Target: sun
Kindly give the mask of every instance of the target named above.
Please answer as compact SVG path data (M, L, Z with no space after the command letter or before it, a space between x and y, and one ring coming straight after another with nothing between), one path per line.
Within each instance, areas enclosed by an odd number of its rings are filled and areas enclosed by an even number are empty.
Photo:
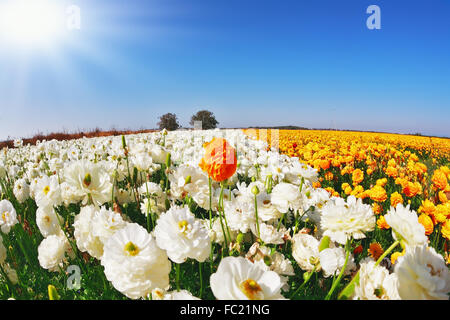
M48 0L10 0L0 5L0 39L11 44L34 47L44 45L51 45L55 43L63 32L65 27L64 22L64 9L54 1Z

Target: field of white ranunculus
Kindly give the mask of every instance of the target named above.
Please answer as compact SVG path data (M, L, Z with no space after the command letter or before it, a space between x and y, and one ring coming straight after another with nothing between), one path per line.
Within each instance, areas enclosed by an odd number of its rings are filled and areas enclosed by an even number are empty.
M4 299L234 299L449 299L450 274L443 257L430 245L415 212L400 204L385 215L386 222L392 227L391 247L375 258L366 253L376 226L376 218L371 206L352 196L345 199L333 197L324 189L312 187L317 178L316 170L267 146L265 142L252 139L239 130L154 132L152 133L62 141L42 141L33 146L24 146L18 141L15 148L2 150L0 157L0 273L0 297ZM387 256L394 252L400 255L393 266Z

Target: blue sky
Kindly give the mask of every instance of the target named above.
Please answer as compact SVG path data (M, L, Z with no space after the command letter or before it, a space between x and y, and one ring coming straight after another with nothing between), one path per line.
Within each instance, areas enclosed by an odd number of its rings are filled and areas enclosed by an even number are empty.
M81 10L81 30L66 31L46 48L21 47L0 41L0 140L10 137L29 137L39 132L74 131L98 127L124 129L155 128L160 115L169 112L176 113L182 126L188 127L191 115L201 109L211 110L216 116L220 127L295 125L307 127L382 131L450 136L450 2L446 0L410 1L348 0L344 1L320 0L127 0L59 0L58 5L77 5ZM368 30L366 8L373 3L381 8L381 30Z

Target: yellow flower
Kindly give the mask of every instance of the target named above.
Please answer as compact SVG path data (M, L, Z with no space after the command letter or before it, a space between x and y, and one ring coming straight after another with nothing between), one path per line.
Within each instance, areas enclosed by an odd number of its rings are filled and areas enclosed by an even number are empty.
M427 215L425 214L421 214L418 218L418 222L424 226L426 235L430 235L433 232L434 226L432 219Z
M395 193L391 194L391 206L395 208L399 203L403 203L403 198L401 194L397 192L393 192Z
M391 256L391 263L393 266L396 262L398 258L399 257L403 255L403 253L401 252L394 252Z
M447 175L443 172L440 170L436 170L433 175L432 177L432 181L434 186L437 190L443 190L446 188L447 184Z
M378 185L382 187L384 187L387 183L387 179L385 178L381 178L383 179L378 179L376 183L376 185Z
M387 195L385 189L381 186L377 185L375 186L369 190L369 197L373 200L378 202L382 202L386 201L387 197Z
M375 202L372 207L372 212L373 210L374 214L379 214L381 213L383 209L382 206Z
M364 179L364 173L363 171L359 169L355 169L352 174L352 179L354 187L355 186L362 182Z
M377 226L381 229L390 229L390 227L385 220L384 216L382 215L378 218L377 222Z
M438 196L440 202L442 203L446 203L448 200L446 193L443 191L439 191Z
M448 240L450 240L450 220L447 220L442 224L441 231L442 236Z

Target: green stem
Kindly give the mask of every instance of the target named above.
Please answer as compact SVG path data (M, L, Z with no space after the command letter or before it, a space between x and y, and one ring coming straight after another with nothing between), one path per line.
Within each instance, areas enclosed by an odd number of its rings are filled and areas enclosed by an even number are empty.
M325 300L330 300L334 291L339 284L342 278L344 273L349 259L350 253L349 245L349 241L347 241L346 248L346 255L344 264L337 279L334 281L330 290L325 298Z
M315 272L316 270L316 266L314 266L312 270L309 272L307 276L304 280L304 281L300 287L296 289L296 291L291 295L290 299L292 300L298 293L308 282L312 276Z
M200 290L199 297L201 300L201 298L203 294L203 281L202 264L203 263L199 262L199 270L200 286Z
M257 234L259 240L260 238L260 233L259 220L258 215L257 202L257 198L256 194L254 195L255 209L256 224L257 230Z
M376 260L375 266L378 266L385 257L401 242L398 240L397 240L381 255L377 261Z
M350 298L353 293L354 289L354 288L359 282L359 269L358 271L350 282L341 292L338 297L339 300L343 299L347 299ZM378 266L385 257L401 242L397 240L382 254L376 262L374 266Z
M209 213L210 227L212 230L212 180L209 176Z
M223 192L224 186L225 185L221 184L221 189L219 199L219 217L223 234L225 245L225 250L228 250L228 243L227 236L223 222L223 209L221 205L221 203L223 196Z
M177 262L175 266L176 268L176 286L178 293L180 290L180 264L178 263Z

